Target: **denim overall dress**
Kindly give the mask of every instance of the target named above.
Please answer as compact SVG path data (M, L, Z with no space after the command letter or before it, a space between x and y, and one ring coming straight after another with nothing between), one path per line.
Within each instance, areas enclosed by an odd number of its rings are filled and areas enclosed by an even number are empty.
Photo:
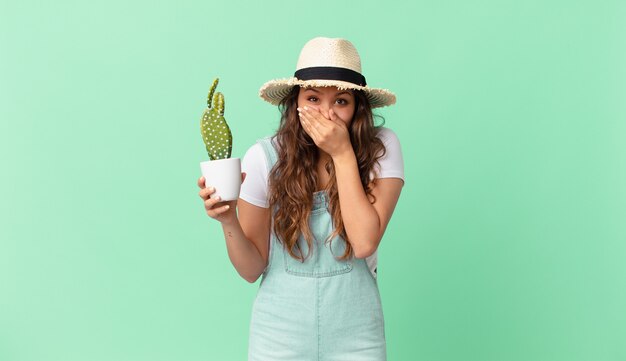
M263 274L253 306L250 324L248 361L315 360L386 361L386 345L383 314L377 282L371 273L365 260L352 257L345 261L337 260L345 251L345 241L339 237L333 238L331 242L323 242L333 231L331 214L327 211L328 197L325 191L313 193L313 207L309 221L311 230L315 238L309 257L303 262L290 256L271 231L268 265ZM272 168L277 159L277 154L269 137L260 140L268 162L268 169ZM310 252L306 242L301 235L298 242L305 257Z

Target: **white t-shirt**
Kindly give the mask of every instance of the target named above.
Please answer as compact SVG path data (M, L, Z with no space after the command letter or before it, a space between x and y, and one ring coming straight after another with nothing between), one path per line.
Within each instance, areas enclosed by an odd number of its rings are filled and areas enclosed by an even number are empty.
M265 154L262 147L259 143L256 143L248 149L242 160L242 172L246 172L246 180L241 184L240 197L247 202L260 207L269 208L268 189L268 182L269 170ZM380 166L375 164L373 178L401 178L404 182L404 166L400 143L396 134L389 128L381 127L377 135L378 138L382 140L386 148L386 154L379 161ZM376 277L377 257L378 250L373 254L365 259L373 276ZM275 141L273 145L278 146Z

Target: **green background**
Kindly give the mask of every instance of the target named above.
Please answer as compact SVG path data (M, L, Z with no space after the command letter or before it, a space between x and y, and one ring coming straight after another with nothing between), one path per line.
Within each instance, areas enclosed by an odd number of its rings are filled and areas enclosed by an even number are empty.
M0 361L45 360L245 360L251 306L258 287L241 279L228 260L220 226L206 215L198 193L199 162L207 159L198 129L210 82L219 75L226 98L226 115L234 134L233 156L240 157L259 138L270 134L278 127L278 110L258 97L258 89L266 80L291 76L302 44L316 36L345 37L353 42L363 58L363 72L371 86L391 89L398 95L398 105L378 111L399 136L405 157L406 185L379 251L379 284L384 305L389 360L626 360L626 4L622 1L454 1L446 2L316 1L200 1L114 1L2 2L0 9L0 168Z

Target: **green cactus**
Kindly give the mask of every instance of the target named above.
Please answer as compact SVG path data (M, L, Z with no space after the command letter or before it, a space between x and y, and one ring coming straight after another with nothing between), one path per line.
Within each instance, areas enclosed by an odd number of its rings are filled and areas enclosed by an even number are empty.
M232 135L229 127L224 117L224 108L225 104L222 92L217 92L213 100L213 96L219 80L217 77L211 87L207 99L207 109L204 110L201 120L201 133L208 155L211 160L225 159L231 157L232 147Z

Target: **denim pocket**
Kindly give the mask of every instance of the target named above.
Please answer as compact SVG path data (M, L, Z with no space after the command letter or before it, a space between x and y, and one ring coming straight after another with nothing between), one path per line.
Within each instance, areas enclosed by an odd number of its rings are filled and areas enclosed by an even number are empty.
M303 262L299 259L293 258L285 249L283 252L285 271L290 274L303 277L327 277L346 273L352 271L352 258L345 260L336 259L342 256L345 250L345 240L340 237L335 237L330 241L325 243L326 238L333 232L332 222L332 218L325 208L313 210L308 222L314 238L310 252L306 241L302 234L298 239L299 249L294 246L295 254L298 256L300 249L304 257L308 256Z

